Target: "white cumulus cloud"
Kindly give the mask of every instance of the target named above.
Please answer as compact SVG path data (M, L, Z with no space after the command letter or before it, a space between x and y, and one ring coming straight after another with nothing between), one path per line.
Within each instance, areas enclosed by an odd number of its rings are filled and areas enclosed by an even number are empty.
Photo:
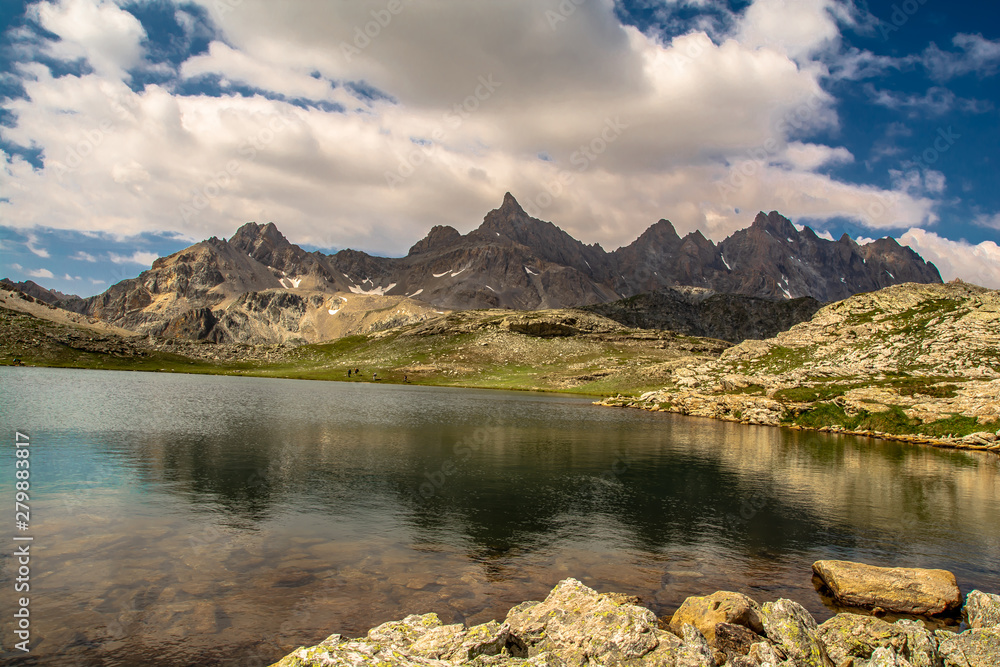
M910 229L898 239L901 244L908 245L925 259L935 264L945 281L956 278L993 289L1000 289L1000 246L990 240L975 245L964 241L955 241L943 238L936 234L922 229Z
M207 52L181 63L179 76L189 81L206 76L274 93L270 95L179 95L169 83L131 91L125 72L144 60L142 25L109 0L65 0L38 4L37 19L61 38L43 47L60 58L87 58L94 73L56 77L40 63L20 66L27 98L8 102L18 124L0 129L8 141L45 150L43 170L17 157L1 163L6 184L0 216L12 228L50 227L133 236L146 232L171 232L192 238L226 237L247 220L274 221L295 243L402 253L436 223L468 231L510 190L531 213L560 225L579 239L612 248L630 242L653 221L668 216L682 233L700 228L717 240L748 224L758 209L821 221L845 217L875 228L922 226L935 221L933 190L886 189L838 181L820 170L854 160L843 146L803 143L802 134L839 128L834 100L820 86L824 68L808 59L837 42L839 25L852 22L848 4L834 0L755 0L719 42L695 28L666 42L619 23L612 0L587 1L553 25L545 15L561 6L556 0L507 0L503 2L403 2L400 11L370 30L372 7L367 3L243 0L234 11L219 12L215 0L197 0L218 22L219 34ZM267 98L282 96L340 105L342 113ZM365 94L364 85L388 97Z
M159 257L156 253L144 251L136 251L131 255L121 255L114 253L109 253L109 257L110 261L116 264L135 264L149 266Z

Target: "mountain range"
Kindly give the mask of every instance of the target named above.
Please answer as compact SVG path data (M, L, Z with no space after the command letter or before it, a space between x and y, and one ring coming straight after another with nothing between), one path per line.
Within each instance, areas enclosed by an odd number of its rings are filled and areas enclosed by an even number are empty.
M904 282L941 283L937 268L889 237L861 246L845 235L835 242L819 238L808 226L800 230L778 212L759 213L751 225L716 245L697 231L681 237L667 219L655 223L631 244L608 253L599 244L586 245L553 224L530 217L509 192L500 207L488 213L479 227L464 235L450 226L435 226L401 258L379 257L348 249L332 254L309 252L288 241L274 224L245 223L229 240L214 237L156 261L148 271L110 287L106 292L86 299L56 295L35 297L140 333L229 342L273 339L275 331L286 332L279 339L321 340L326 318L335 316L351 296L391 296L403 322L424 317L438 309L514 308L527 310L585 306L686 286L723 293L777 300L811 297L825 303Z

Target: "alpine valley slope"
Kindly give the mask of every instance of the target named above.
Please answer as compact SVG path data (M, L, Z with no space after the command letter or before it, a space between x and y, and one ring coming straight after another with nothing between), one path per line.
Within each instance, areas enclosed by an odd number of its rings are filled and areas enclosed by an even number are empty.
M620 396L604 401L605 405L635 407L765 425L789 425L888 437L901 436L942 445L1000 450L1000 292L956 281L945 285L906 284L858 295L820 309L811 319L767 340L748 340L725 351L718 360L676 368L662 389L635 397Z
M464 236L452 227L436 226L402 258L378 257L347 249L331 255L306 251L288 241L273 224L246 223L228 240L212 238L154 262L152 268L136 278L122 281L96 297L59 301L60 306L142 334L231 343L316 342L344 334L333 322L345 297L393 297L380 307L399 316L388 323L394 326L425 319L438 310L500 308L527 310L573 307L611 302L638 294L684 286L770 299L809 297L826 302L904 282L941 283L937 269L910 250L887 238L861 247L846 235L836 242L819 239L809 227L799 231L777 212L758 215L752 225L716 245L696 231L681 238L667 220L658 221L631 244L609 253L596 244L584 245L551 223L529 217L508 192L501 207L488 213L480 226Z

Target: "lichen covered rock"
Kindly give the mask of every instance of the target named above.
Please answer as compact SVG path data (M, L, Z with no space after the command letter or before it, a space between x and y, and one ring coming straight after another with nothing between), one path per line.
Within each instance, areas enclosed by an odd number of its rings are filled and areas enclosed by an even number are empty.
M777 601L765 603L762 608L762 620L768 638L780 647L796 667L834 667L817 635L818 627L812 616L798 603L784 598Z
M992 628L988 629L972 629L942 641L939 646L939 653L943 661L944 667L996 667L1000 662L1000 629Z
M973 590L968 595L966 599L965 611L970 627L974 629L1000 627L1000 595L995 595L982 592L978 590Z
M602 595L574 579L566 579L558 584L543 602L529 605L520 605L509 612L506 618L511 634L526 645L529 657L545 652L553 652L571 665L583 665L596 660L606 664L619 664L642 657L657 648L659 642L656 617L651 611L635 605L618 603L612 596Z
M847 613L842 613L828 620L819 626L817 635L824 645L831 660L837 665L850 658L870 659L877 648L888 648L898 653L906 646L907 636L904 630L877 618Z

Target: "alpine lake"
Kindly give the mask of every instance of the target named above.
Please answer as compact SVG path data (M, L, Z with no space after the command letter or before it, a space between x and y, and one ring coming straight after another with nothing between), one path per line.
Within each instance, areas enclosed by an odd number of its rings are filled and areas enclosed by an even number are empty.
M519 601L542 599L559 580L573 576L595 589L635 595L659 616L669 616L687 596L739 590L762 602L786 596L803 604L820 622L837 612L814 587L810 566L817 559L848 559L877 565L943 568L955 572L962 590L1000 591L1000 457L830 434L751 426L591 405L592 399L550 394L184 375L9 367L0 369L0 413L6 442L0 450L0 494L7 509L2 553L3 665L267 665L300 645L313 645L335 632L354 637L381 623L415 613L437 612L443 621L477 623L500 618ZM15 528L15 432L30 437L30 524L24 532ZM30 597L31 653L14 650L13 601ZM19 566L14 549L30 543L30 593L14 593Z

